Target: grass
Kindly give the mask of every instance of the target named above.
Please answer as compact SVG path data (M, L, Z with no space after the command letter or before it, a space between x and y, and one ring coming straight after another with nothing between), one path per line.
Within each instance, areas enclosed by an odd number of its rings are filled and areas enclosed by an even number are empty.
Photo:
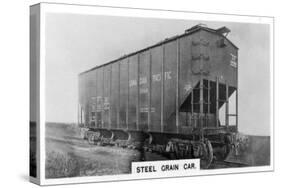
M105 175L110 175L119 174L130 173L130 162L125 160L126 161L120 161L120 158L115 160L112 156L110 161L107 155L103 156L104 160L98 157L93 156L93 159L79 157L72 153L64 153L56 151L50 151L52 152L47 152L46 157L46 166L45 170L46 174L45 174L47 179L52 178L59 178L74 177L89 176L98 175L96 176ZM116 157L118 158L118 154Z
M55 178L70 177L74 177L79 175L79 162L76 157L72 154L68 153L62 153L53 151L47 153L46 166L46 178Z
M54 178L79 177L86 176L94 176L109 175L130 173L132 161L137 161L139 157L138 152L136 151L113 147L108 146L108 147L95 146L89 145L89 143L81 138L79 130L77 127L69 125L56 123L48 123L46 126L46 155L45 174L47 179Z

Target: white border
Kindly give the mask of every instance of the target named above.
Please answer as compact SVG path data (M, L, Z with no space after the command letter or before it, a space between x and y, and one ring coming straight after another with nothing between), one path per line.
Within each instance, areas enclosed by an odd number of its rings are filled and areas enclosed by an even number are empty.
M93 182L116 181L129 180L162 178L183 177L190 176L209 175L252 172L273 171L274 169L274 145L273 114L273 103L274 97L273 90L274 56L274 17L269 17L247 16L222 14L204 13L187 12L164 10L138 9L136 8L123 8L113 7L93 6L62 4L40 3L40 37L41 35L40 44L40 119L40 185L47 185L61 184L74 183L84 183ZM46 13L64 13L77 14L100 15L120 16L143 17L149 18L182 19L194 20L213 21L236 22L245 23L270 24L270 93L271 98L270 101L270 121L271 125L270 136L270 152L271 162L270 166L255 167L237 168L202 170L198 172L194 172L187 174L182 174L182 176L158 175L141 176L132 174L112 175L84 177L63 178L55 179L45 179L45 75L45 28L46 24L45 19Z
M46 55L45 42L45 30L46 12L48 12L44 9L50 4L43 4L41 2L40 7L40 163L39 168L40 166L40 171L39 176L40 174L40 184L42 185L47 184L49 183L44 183L45 177L45 157L46 159L45 150L45 123L46 125L45 116L46 116L45 109L45 93L46 95L45 89L46 77L45 73L46 67L45 59Z

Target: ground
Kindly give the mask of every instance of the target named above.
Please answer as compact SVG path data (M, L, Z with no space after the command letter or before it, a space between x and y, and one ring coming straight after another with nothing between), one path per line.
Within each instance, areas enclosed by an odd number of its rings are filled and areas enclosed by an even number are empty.
M79 130L75 124L68 124L46 123L46 178L53 178L72 177L83 176L106 175L123 174L130 173L131 169L131 162L136 161L140 161L140 151L112 146L102 146L90 145L87 141L82 139ZM265 165L269 164L269 137L251 137L250 141L253 146L249 151L252 153L247 153L247 160L251 162L251 166L258 165ZM230 158L228 162L221 162L214 160L210 167L211 169L235 167L243 167L244 165L233 163L234 158ZM150 161L155 160L168 160L167 158L153 153L146 153L146 160Z
M130 173L130 168L131 161L135 161L139 160L139 152L135 150L131 150L122 148L114 147L107 146L107 147L89 145L89 143L81 138L78 130L75 125L51 124L47 124L46 129L46 152L47 156L46 161L46 178L70 177L79 176L107 175Z

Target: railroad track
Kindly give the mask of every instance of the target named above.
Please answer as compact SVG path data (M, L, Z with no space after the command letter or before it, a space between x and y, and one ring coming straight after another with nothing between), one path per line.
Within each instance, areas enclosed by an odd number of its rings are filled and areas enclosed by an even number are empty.
M243 167L247 167L248 165L240 163L231 162L225 161L214 160L210 166L209 169L213 169L224 168L228 168Z

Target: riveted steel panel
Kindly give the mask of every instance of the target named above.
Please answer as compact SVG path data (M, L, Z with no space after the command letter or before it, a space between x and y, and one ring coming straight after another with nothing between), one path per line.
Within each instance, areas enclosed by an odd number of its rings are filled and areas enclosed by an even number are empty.
M217 43L224 38L223 37L218 35L215 35L211 33L204 31L200 31L200 36L206 41L208 41L209 45L209 56L210 74L208 74L208 78L214 81L215 81L215 77L218 77L220 82L226 83L224 82L227 81L230 87L231 86L236 87L237 85L237 73L238 59L237 55L238 53L237 49L233 47L229 41L227 40L224 41L225 45L221 46Z
M104 67L103 74L103 118L102 116L103 123L103 127L105 128L109 128L110 126L110 116L109 118L110 112L110 97L111 73L111 65L108 65Z
M114 128L118 128L118 122L119 104L119 62L115 62L117 63L112 64L111 83L111 89L110 106L111 108L110 107L111 128L116 129Z
M97 91L96 102L96 112L97 126L98 128L102 128L103 126L103 110L104 106L103 89L104 89L103 76L104 67L100 68L102 69L97 69L97 80L96 87Z
M129 118L128 116L129 122L129 129L132 130L136 130L137 128L137 124L136 126L137 120L137 114L136 116L137 110L137 96L138 98L137 91L138 91L137 87L138 67L138 59L137 55L135 55L129 58L129 110Z
M187 37L187 36L180 39L179 50L180 50L179 54L180 58L179 67L180 65L179 74L179 108L182 106L186 99L188 95L189 95L193 85L192 77L191 64L191 49L192 41L193 37L191 36ZM179 121L180 127L190 127L191 123L191 119L190 115L185 112L181 110L180 109L179 116ZM194 33L195 37L199 34Z
M139 97L140 103L139 101L140 125L140 130L148 130L148 124L149 100L149 82L148 84L149 78L149 67L150 55L149 51L145 51L141 53L140 52L139 60L140 58L139 71Z
M128 94L128 61L129 60L125 59L121 61L120 62L120 93L119 102L120 100L119 114L120 128L125 129L127 129L127 112Z
M152 49L151 50L151 56L152 60L151 71L152 76L151 83L151 131L156 131L160 132L161 130L161 94L162 66L163 55L162 46L160 46Z
M164 83L164 104L163 119L164 131L167 132L176 132L176 93L177 87L176 89L177 83L177 45L176 41L165 44L164 53L164 73L163 77Z
M89 127L93 127L96 125L95 122L96 96L97 89L96 88L96 71L93 71L86 74L82 77L83 83L81 86L81 93L84 94L82 98L81 97L82 103L81 102L82 111L84 112L83 116L84 114L83 120L84 118L85 124Z

